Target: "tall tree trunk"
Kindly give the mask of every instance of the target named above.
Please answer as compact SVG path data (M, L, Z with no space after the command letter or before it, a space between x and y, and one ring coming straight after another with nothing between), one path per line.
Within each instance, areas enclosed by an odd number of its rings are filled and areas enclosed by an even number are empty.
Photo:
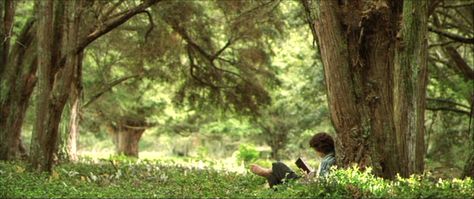
M402 176L407 176L413 173L422 173L424 169L424 157L425 153L424 146L424 134L425 130L424 121L424 114L426 93L427 75L427 31L428 1L405 0L403 6L403 16L399 36L397 56L394 73L394 116L397 135L397 145L400 152L400 165L407 165L402 167L400 172Z
M15 9L13 1L9 0L0 0L0 127L5 127L7 123L8 116L10 115L11 109L11 101L8 100L8 96L12 95L10 86L13 79L8 76L3 75L6 73L12 74L14 72L11 68L7 66L9 54L10 54L10 40L11 36L12 28L11 24L13 24ZM0 130L0 159L4 160L9 159L11 155L9 154L11 147L9 143L12 139L11 138L12 136L10 132L5 130Z
M3 72L5 67L8 62L9 52L10 46L10 42L13 32L13 26L15 11L15 2L12 0L1 0L0 3L0 17L1 21L0 28L0 63L0 76Z
M59 63L57 57L61 56L61 48L51 48L54 46L59 47L64 46L65 51L69 52L77 46L80 17L80 13L82 0L72 2L68 1L60 2L56 5L56 9L63 9L67 12L61 11L55 11L61 14L55 15L54 26L52 24L52 17L50 17L53 7L52 1L48 1L46 5L45 12L41 13L43 6L40 2L38 8L40 14L47 15L39 17L39 26L44 18L47 19L46 27L39 28L38 41L39 50L38 54L45 55L43 58L43 64L38 58L38 70L41 71L40 67L46 68L41 72L49 72L46 74L39 72L40 83L43 80L43 85L39 88L38 107L36 126L32 143L32 152L31 160L33 168L44 171L51 171L53 166L55 155L57 155L59 132L59 126L63 110L69 96L70 89L74 71L78 63L78 58L77 54L73 54L67 57L66 61L64 66L56 65L55 67L55 62ZM52 40L49 36L46 39L44 33L50 33L54 30L61 29L55 26L65 26L67 31L63 33L66 37L64 45L60 44L53 44L62 41ZM65 20L70 17L70 20Z
M0 159L6 160L10 159L14 159L17 157L20 143L21 129L23 121L29 101L31 95L36 82L36 78L35 74L36 70L36 50L33 44L35 30L34 25L34 21L31 19L26 23L10 53L6 69L0 77L0 82L2 86L0 89L2 93L0 100L1 117L0 118L0 140L5 140L0 142Z
M397 121L394 117L401 117L401 112L423 113L424 108L410 105L405 108L409 109L394 109L394 84L398 83L394 76L397 33L400 29L399 23L402 11L402 3L394 1L321 1L303 0L312 31L318 43L324 68L328 100L332 122L336 131L336 151L338 164L342 166L348 166L355 163L362 167L371 166L376 175L388 178L394 178L404 165L399 163L400 158L405 156L406 151L398 150L397 145ZM421 97L424 93L417 93L420 81L415 81L412 85L416 86L416 89L403 91L410 92L409 96ZM413 127L419 127L419 122L414 119L409 125ZM423 132L418 130L414 133ZM420 118L417 114L416 118Z
M65 109L61 123L62 128L61 128L59 152L59 160L65 161L74 162L78 160L77 153L77 141L79 134L79 122L80 120L79 115L81 110L81 106L82 86L82 64L83 54L84 53L80 52L77 58L77 66L75 67L74 76L72 80L73 84L71 90L69 104Z
M36 16L38 20L38 31L37 35L38 39L38 54L41 55L38 59L38 96L36 104L36 121L33 132L31 144L31 154L30 161L33 167L34 168L40 170L49 170L52 162L52 154L47 153L51 147L55 147L49 145L48 141L51 135L48 135L46 131L48 126L48 122L49 102L51 97L50 74L52 62L51 59L51 52L52 50L51 41L53 18L53 0L36 1Z

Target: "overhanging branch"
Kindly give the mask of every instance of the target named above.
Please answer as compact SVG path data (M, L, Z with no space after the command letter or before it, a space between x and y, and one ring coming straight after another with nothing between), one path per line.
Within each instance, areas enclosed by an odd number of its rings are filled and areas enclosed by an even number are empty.
M451 33L440 29L438 29L434 27L430 26L429 28L428 26L429 31L433 32L442 36L449 38L458 42L470 44L474 44L474 38L466 38L462 36Z
M71 54L76 54L82 51L91 43L100 37L106 34L127 21L134 16L144 11L149 7L157 3L162 0L147 0L135 7L124 12L117 16L115 16L107 20L99 27L80 40L76 48L62 57L59 63L60 66L64 65L67 56Z
M105 87L101 90L92 96L90 100L82 106L83 109L88 107L90 104L96 100L101 96L112 89L112 88L121 83L129 79L136 78L140 77L142 75L130 75L132 76L127 76L116 80L110 83Z
M229 39L225 45L213 55L209 53L203 48L195 42L183 28L172 22L168 22L173 29L175 31L182 37L187 44L188 59L190 60L190 74L194 79L203 84L215 88L232 88L236 86L222 86L216 85L212 83L204 81L194 74L194 69L199 68L195 62L193 56L192 52L197 51L209 64L213 69L219 71L235 76L240 79L244 81L246 80L242 76L235 72L221 68L217 67L214 62L216 58L219 59L219 55L226 49L231 46L231 44L236 40Z
M465 3L453 4L445 5L442 7L447 8L453 8L466 7L473 6L474 4L474 0L473 2L469 2Z
M150 12L146 10L139 12L141 13L145 13L147 15L149 22L149 28L145 34L145 43L147 40L149 35L153 29L154 29L155 25L153 21L153 18Z
M465 61L457 51L454 47L450 46L446 47L445 48L447 53L451 58L454 62L456 67L457 67L458 71L460 71L463 76L468 79L474 80L474 71Z
M77 48L76 47L75 52L82 50L88 45L94 41L101 36L109 32L127 21L134 16L140 13L141 13L147 8L159 2L161 0L148 0L137 6L127 11L121 15L108 20L104 22L104 24L94 31L86 36L79 44Z
M469 109L471 108L467 105L464 105L448 99L431 98L425 98L429 101L437 103L441 103L448 104L453 106L457 106Z
M469 116L470 114L470 112L454 108L450 107L426 107L427 110L436 111L446 111L453 112Z

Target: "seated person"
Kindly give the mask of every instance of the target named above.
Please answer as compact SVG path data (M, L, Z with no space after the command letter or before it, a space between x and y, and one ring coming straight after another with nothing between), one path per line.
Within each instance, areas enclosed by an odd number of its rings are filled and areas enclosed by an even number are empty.
M314 135L311 139L309 143L310 147L314 149L318 156L322 158L318 169L316 173L312 172L307 175L310 176L324 176L328 174L331 166L335 164L335 153L334 142L331 136L326 133L322 132ZM274 185L283 183L283 179L296 179L302 177L299 176L286 165L281 162L276 162L272 164L272 168L265 168L258 165L253 164L250 168L251 172L255 174L266 178L271 188Z

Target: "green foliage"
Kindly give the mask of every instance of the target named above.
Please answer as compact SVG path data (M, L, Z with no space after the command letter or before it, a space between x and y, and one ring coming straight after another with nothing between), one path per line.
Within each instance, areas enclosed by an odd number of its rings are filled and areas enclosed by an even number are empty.
M0 162L0 197L16 198L33 197L37 198L54 197L72 197L76 198L93 197L103 198L128 197L161 197L167 198L184 197L221 197L240 198L244 197L263 198L419 198L474 198L474 181L469 178L464 180L454 179L450 180L434 179L430 175L414 176L407 178L399 178L392 181L386 180L373 176L369 169L362 171L355 168L335 170L326 178L306 182L298 181L290 181L273 189L269 189L264 178L251 174L245 174L215 170L208 167L197 167L145 160L145 161L115 158L96 163L90 162L85 162L74 164L66 164L56 167L50 175L46 173L32 173L26 170L26 164L15 162Z
M248 144L241 144L237 153L237 159L239 162L243 162L242 161L246 164L250 162L252 162L258 159L260 154L258 150L252 145Z

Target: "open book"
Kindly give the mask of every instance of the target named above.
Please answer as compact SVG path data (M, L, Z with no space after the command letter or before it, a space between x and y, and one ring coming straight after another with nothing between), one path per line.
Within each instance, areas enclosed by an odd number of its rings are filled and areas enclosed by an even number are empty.
M297 159L295 163L297 167L301 169L305 172L309 174L312 170L312 169L301 157Z

